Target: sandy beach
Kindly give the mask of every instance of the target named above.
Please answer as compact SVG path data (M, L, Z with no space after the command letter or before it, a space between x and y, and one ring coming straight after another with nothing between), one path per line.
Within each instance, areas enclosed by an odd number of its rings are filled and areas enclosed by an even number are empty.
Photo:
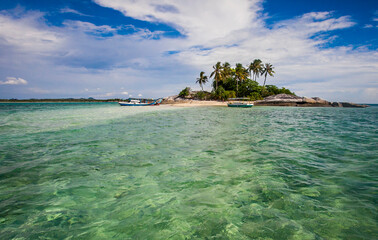
M189 100L187 101L183 101L173 102L175 101L170 102L162 103L162 105L166 105L178 107L198 107L217 106L227 106L227 102L225 101L205 101L193 100Z

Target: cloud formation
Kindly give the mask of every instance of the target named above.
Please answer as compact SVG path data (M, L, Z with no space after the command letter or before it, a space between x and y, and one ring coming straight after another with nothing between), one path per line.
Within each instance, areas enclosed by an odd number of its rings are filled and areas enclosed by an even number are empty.
M0 85L26 85L27 83L27 81L21 78L12 77L8 77L7 76L6 81L0 81Z
M378 74L378 52L364 47L343 46L328 47L337 37L335 31L354 27L356 23L348 16L334 16L333 12L313 12L275 23L268 26L264 21L269 17L264 11L261 0L173 1L142 0L138 1L126 0L94 0L97 4L120 11L126 16L153 23L166 24L178 30L182 35L175 38L164 36L164 32L138 28L131 25L119 26L97 25L91 22L66 20L62 27L49 26L44 19L44 14L39 12L26 12L19 18L6 13L0 13L0 74L25 76L42 89L62 89L58 96L66 97L68 93L78 97L87 97L81 94L95 94L90 91L83 91L77 89L102 89L96 92L96 96L105 96L109 93L114 93L111 97L123 97L122 88L128 89L128 93L135 95L141 94L148 97L157 97L175 94L186 86L197 88L195 80L200 71L209 72L217 61L248 64L256 57L275 66L276 77L268 79L268 83L287 87L301 95L322 97L334 101L378 102L378 88L376 78ZM125 28L131 29L127 34L121 33Z

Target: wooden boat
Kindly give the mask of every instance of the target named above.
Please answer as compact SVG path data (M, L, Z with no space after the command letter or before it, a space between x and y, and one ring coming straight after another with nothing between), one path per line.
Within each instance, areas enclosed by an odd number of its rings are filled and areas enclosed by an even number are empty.
M247 102L241 102L240 101L244 100L250 100L247 98L230 98L232 99L228 99L234 101L239 101L240 102L229 102L228 105L228 107L247 108L249 108L253 107L253 103Z
M134 98L130 98L126 101L122 102L120 100L119 104L122 106L147 106L160 105L163 99L162 98L156 99L152 99Z

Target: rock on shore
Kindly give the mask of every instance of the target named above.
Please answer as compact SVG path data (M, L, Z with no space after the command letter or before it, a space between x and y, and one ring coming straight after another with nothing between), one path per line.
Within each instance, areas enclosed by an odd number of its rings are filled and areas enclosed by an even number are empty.
M267 97L263 100L256 101L254 104L256 106L286 106L309 107L349 107L360 108L369 107L366 105L362 105L353 103L343 102L330 102L320 98L316 97L311 98L295 96L296 95L281 94L277 94L279 95L275 95Z
M207 100L198 100L190 98L184 98L178 97L177 95L175 96L171 96L164 98L162 104L165 105L163 104L171 105L179 107L192 107L211 106L227 106L227 102L223 101Z

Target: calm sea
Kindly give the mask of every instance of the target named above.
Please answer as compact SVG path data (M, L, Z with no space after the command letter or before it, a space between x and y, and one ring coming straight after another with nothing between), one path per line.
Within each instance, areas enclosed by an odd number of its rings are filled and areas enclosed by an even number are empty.
M0 239L370 239L378 239L378 107L374 106L364 109L332 108L254 107L250 109L238 109L223 107L179 108L165 106L151 107L121 107L115 104L0 104Z

